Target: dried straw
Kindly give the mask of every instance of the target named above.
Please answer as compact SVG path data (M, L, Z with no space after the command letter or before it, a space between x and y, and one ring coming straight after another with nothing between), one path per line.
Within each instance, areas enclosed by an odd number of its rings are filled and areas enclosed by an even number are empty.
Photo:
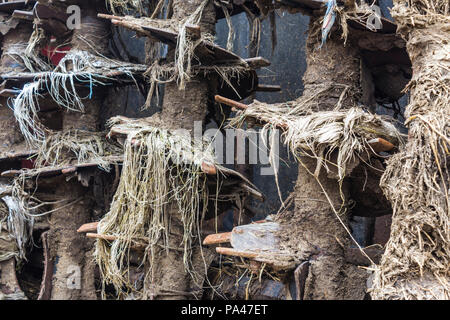
M429 0L396 1L392 13L399 26L399 31L407 41L407 48L413 64L414 74L408 88L411 92L411 101L405 112L409 126L409 140L405 147L389 161L387 169L381 181L381 186L392 205L394 213L390 239L380 265L376 269L372 294L373 299L450 299L450 203L449 198L450 186L449 163L450 147L450 78L450 8L447 1Z
M342 109L342 104L347 94L348 86L330 83L323 83L310 92L315 93L305 95L292 102L269 105L256 101L243 111L238 112L237 118L231 120L230 126L240 126L246 117L255 118L268 123L263 127L263 131L276 127L284 129L283 137L286 144L299 162L308 173L314 176L317 182L321 187L333 211L353 241L370 260L353 237L347 226L341 218L346 212L346 201L342 189L344 179L351 171L359 161L366 163L371 156L367 156L372 150L368 142L373 139L381 137L397 145L402 144L402 137L390 119L369 113L358 107L352 107L348 109ZM336 208L319 180L319 175L322 167L334 176L337 170L337 175L342 202L340 208ZM333 94L341 92L334 110L330 111L321 111L320 100ZM304 156L316 159L317 164L314 172L309 171L303 160ZM275 132L272 132L270 159L273 164L275 155L272 147L275 140ZM280 199L283 203L279 186L277 170L274 173ZM333 157L337 152L337 158Z
M313 96L303 96L296 100L290 102L270 105L256 101L245 110L238 113L236 117L230 122L230 126L240 126L246 118L256 118L267 123L262 130L267 130L276 127L285 129L283 133L284 142L299 161L302 156L317 158L317 168L314 175L318 176L320 168L325 168L328 172L335 171L337 166L339 181L343 180L348 173L347 168L348 164L353 162L357 159L362 159L364 155L371 151L368 141L381 137L397 145L403 140L390 118L369 113L358 107L342 110L339 101L334 111L313 111L319 107L315 104L331 90L335 90L336 86L323 84L322 89L318 88ZM330 157L336 150L337 158L336 164ZM343 89L341 95L346 95Z
M133 73L145 70L144 66L135 65L109 59L105 57L94 55L87 51L76 51L72 51L63 58L55 69L51 72L41 73L39 80L26 84L21 92L11 103L17 121L20 129L25 139L30 146L37 148L45 141L46 133L47 129L39 122L38 112L40 111L39 100L42 96L42 92L48 92L53 100L60 106L68 110L82 112L84 111L83 99L92 99L93 87L106 85L107 81L113 79L108 75L112 72L119 71L134 80ZM86 97L79 97L77 86L83 85L89 88L90 92Z
M150 105L150 100L155 93L157 85L176 81L180 90L185 90L185 84L200 73L216 72L221 79L233 87L230 81L231 77L249 70L248 65L243 61L238 61L230 64L222 65L201 65L193 64L195 58L195 49L202 43L209 43L214 46L214 36L207 33L202 33L201 37L197 39L190 37L187 32L186 25L198 25L201 20L203 11L210 0L205 0L201 4L193 13L182 21L147 18L140 18L139 22L130 17L125 17L127 22L132 24L137 23L160 28L168 29L178 34L177 43L173 62L169 63L163 64L156 60L148 69L145 74L149 79L151 86L145 107L147 109ZM231 20L227 19L230 27L230 32L227 47L231 49L233 37L233 33L231 25Z
M105 157L116 156L120 156L122 152L121 148L111 144L106 140L106 134L102 132L94 132L79 130L71 130L66 132L59 132L49 135L40 148L35 163L35 168L41 168L47 166L61 166L74 165L86 163L98 163L99 167L106 171L110 171L110 161Z
M346 9L339 7L335 7L339 17L340 24L342 31L342 39L344 39L344 44L346 43L348 36L349 32L348 27L348 20L354 21L358 23L362 26L369 28L374 32L378 32L371 24L367 23L369 18L375 15L381 21L381 16L377 16L375 11L370 7L372 6L362 0L359 4L355 1L353 7Z
M214 153L208 141L191 141L189 133L173 132L134 121L123 123L118 126L130 132L125 143L125 153L123 167L119 185L111 205L111 209L100 222L98 229L99 234L116 236L118 239L110 243L98 239L95 254L96 260L100 268L104 284L113 284L119 296L134 289L128 275L129 266L128 257L132 244L137 242L147 246L145 259L149 261L150 267L146 277L152 277L155 246L163 246L167 249L170 226L169 219L169 212L180 216L184 228L183 241L184 249L183 260L186 271L191 272L191 249L194 240L199 234L199 222L205 214L207 197L206 176L201 169L203 161L214 165ZM119 124L120 118L113 118L111 123Z

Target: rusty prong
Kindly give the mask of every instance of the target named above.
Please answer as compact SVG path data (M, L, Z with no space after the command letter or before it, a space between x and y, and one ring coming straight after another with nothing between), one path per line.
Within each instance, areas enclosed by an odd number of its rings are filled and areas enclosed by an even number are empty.
M88 233L87 232L86 237L94 239L98 239L105 240L111 242L119 239L117 237L113 235L104 235L96 233ZM132 241L131 248L138 250L145 250L146 246L146 245L139 243L135 242L137 241Z
M99 222L93 222L91 223L84 224L76 231L79 233L90 233L95 232L96 234Z
M235 101L219 95L216 95L215 97L215 101L237 109L244 110L248 108L249 107L245 104Z
M97 17L100 18L112 20L113 19L117 20L121 20L125 17L123 17L112 15L99 13L98 15L97 13Z
M257 261L251 260L250 259L249 269L252 273L258 275L260 273L262 265L262 263Z
M256 253L252 252L240 251L230 248L221 247L217 247L216 250L216 252L220 254L225 255L240 257L252 259L253 258L255 258L259 255Z
M263 202L265 201L265 198L263 194L252 188L246 184L245 183L241 183L240 186L248 192L249 192L249 194Z
M108 241L114 241L118 239L116 236L110 235L103 235L96 233L87 233L86 236L87 237L89 238L100 239Z
M369 140L368 143L371 147L376 153L383 152L385 152L393 150L396 147L392 143L382 138L374 138L376 139Z
M277 85L268 85L260 84L256 87L255 91L262 92L277 92L281 91L281 86Z
M203 243L203 245L211 245L216 244L229 243L231 240L231 232L227 232L225 233L221 233L208 235L204 240Z
M61 171L62 174L68 174L73 173L77 171L77 167L71 167L63 169Z

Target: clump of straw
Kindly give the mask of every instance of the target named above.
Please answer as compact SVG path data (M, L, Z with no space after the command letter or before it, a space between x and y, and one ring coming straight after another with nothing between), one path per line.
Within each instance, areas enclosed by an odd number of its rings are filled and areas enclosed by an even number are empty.
M138 242L143 243L147 246L146 253L150 266L147 276L151 276L155 246L167 246L170 226L169 211L177 215L183 224L184 264L187 271L191 271L191 249L193 242L199 231L199 222L205 213L208 196L206 185L206 177L201 168L204 162L214 164L214 154L207 141L191 141L189 134L170 131L151 126L131 122L119 125L130 132L125 143L125 153L123 167L119 185L112 202L110 210L99 223L98 232L103 235L112 235L118 238L110 243L103 240L97 240L95 256L105 284L113 284L119 294L132 288L127 272L129 267L127 259L132 244ZM118 119L113 118L111 123L117 123Z
M250 68L239 60L238 62L225 65L213 65L209 66L205 65L192 66L189 72L190 78L200 75L206 76L212 73L216 73L220 78L224 82L239 96L237 89L232 84L231 79L236 78L239 82L239 78L246 72L250 71ZM150 100L155 94L158 100L158 96L157 85L174 82L178 82L179 74L176 66L174 62L161 64L160 60L156 60L147 70L144 74L150 83L150 88L148 96ZM150 101L149 99L143 108L146 108L150 107Z
M68 110L82 112L84 111L83 99L92 99L93 87L106 85L108 81L112 79L111 72L120 72L133 80L133 72L141 72L145 70L145 66L129 64L94 55L85 51L80 51L72 51L66 55L52 72L41 73L40 77L37 81L26 84L21 92L11 103L13 108L15 117L18 122L20 130L28 144L33 147L39 147L45 140L45 133L47 129L40 123L38 115L39 109L39 100L42 96L42 92L48 92L52 98L59 106ZM84 86L89 88L89 94L85 97L79 97L77 86Z
M175 52L175 63L178 76L178 84L181 90L185 88L185 83L189 81L191 77L192 59L193 61L195 48L200 44L202 40L208 40L213 43L213 36L208 34L203 34L201 38L196 40L190 39L187 34L187 25L198 25L200 22L202 17L203 11L208 4L210 0L204 0L193 13L180 23L178 30L179 35Z
M203 12L209 1L205 0L198 7L194 12L182 21L141 18L140 21L144 21L146 25L168 29L179 34L178 35L174 57L174 61L163 65L159 61L155 61L148 69L145 74L149 79L151 86L147 102L145 107L149 107L149 101L153 96L157 84L176 82L180 90L184 90L187 82L197 75L202 72L205 74L211 72L217 73L222 80L226 82L229 86L233 87L230 81L230 77L242 74L244 72L250 70L245 61L238 61L234 63L223 65L214 65L213 66L192 64L196 57L195 52L196 48L202 43L209 43L214 46L214 36L208 33L202 33L200 38L194 39L187 34L187 25L198 25L201 20ZM230 28L230 34L227 46L231 50L232 38L232 31ZM133 18L126 17L128 22L133 23Z
M368 113L360 108L355 107L345 110L338 108L332 111L314 111L313 102L328 89L323 92L318 91L315 97L302 97L292 102L270 105L256 101L245 110L238 113L237 117L231 121L230 126L240 126L246 118L255 118L267 122L262 130L267 130L274 127L284 128L283 137L285 143L299 160L303 155L317 159L317 168L314 175L318 176L320 168L324 168L328 171L332 171L331 166L337 166L338 177L341 182L348 173L347 165L357 159L361 159L364 153L368 153L370 149L368 142L373 139L381 137L398 145L402 139L395 126L388 118ZM337 150L337 160L335 164L330 156Z
M101 132L94 132L79 130L72 130L64 132L59 132L49 135L40 148L35 163L35 167L40 168L46 166L61 166L93 162L97 163L104 170L109 171L110 167L110 163L106 158L112 156L120 156L122 152L121 148L111 144L106 141L105 133Z
M348 27L348 20L354 21L363 26L364 26L374 32L377 32L377 24L380 23L380 27L382 27L381 17L378 12L373 9L373 5L374 4L370 5L362 0L359 4L355 1L353 6L347 9L340 7L336 7L336 10L339 16L340 24L342 31L342 39L344 39L344 43L346 43L348 36L349 32ZM373 19L373 21L378 23L370 23L369 19Z

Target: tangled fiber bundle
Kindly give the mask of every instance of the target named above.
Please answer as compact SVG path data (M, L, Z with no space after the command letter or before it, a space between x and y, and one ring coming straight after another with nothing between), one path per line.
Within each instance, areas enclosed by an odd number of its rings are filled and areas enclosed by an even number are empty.
M224 82L239 96L238 92L231 82L232 77L239 79L246 72L250 71L250 68L244 63L238 62L225 65L213 65L209 66L205 65L192 66L189 72L191 78L200 75L206 76L211 73L216 73L220 78ZM178 75L175 63L167 63L161 64L159 60L155 60L151 66L147 70L144 75L146 76L150 83L150 88L147 101L144 107L149 109L150 105L150 99L156 94L158 100L158 94L157 85L174 82L178 81Z
M150 100L154 95L157 84L176 82L180 90L184 90L187 82L200 73L207 74L205 73L214 72L218 74L222 80L232 87L232 85L229 79L234 76L238 76L249 69L248 65L242 61L238 61L224 65L201 65L193 64L196 48L202 43L208 43L214 46L214 38L211 34L203 33L200 38L191 38L187 31L187 25L197 25L200 23L204 9L208 4L210 0L204 0L192 14L182 21L145 18L138 19L144 21L146 25L168 29L179 34L178 35L174 58L174 62L163 64L156 60L148 69L145 74L148 78L151 84L147 102L144 107L150 107ZM126 17L128 23L134 23L132 18ZM230 37L228 46L230 47L231 39Z
M159 94L156 88L158 84L162 84L176 82L180 90L184 90L187 83L194 77L201 73L205 75L212 72L217 73L222 80L232 87L230 77L238 77L244 72L250 70L248 64L242 60L232 61L222 65L195 63L197 59L195 52L199 45L204 44L215 46L214 41L214 36L204 31L199 38L190 36L188 29L188 25L199 25L205 8L209 3L210 0L204 0L191 15L180 21L173 19L155 19L156 13L160 11L164 1L160 1L156 7L154 14L149 18L146 17L136 18L129 16L120 17L120 21L128 28L135 30L140 30L142 26L151 27L168 30L174 33L178 34L176 46L171 62L167 63L162 63L155 55L153 61L144 74L148 79L150 83L150 88L146 103L143 108L149 108L151 100L155 94ZM228 44L230 47L232 36Z
M128 276L128 255L133 244L140 243L147 247L145 259L149 260L150 267L146 276L151 276L154 250L155 246L167 247L170 227L169 220L169 213L181 216L184 232L183 236L184 252L183 261L187 271L191 271L191 246L199 231L199 223L205 212L208 195L206 185L206 175L202 171L202 163L214 164L214 154L207 141L191 141L189 134L173 132L137 122L129 122L117 126L130 132L125 143L125 153L123 167L119 185L112 202L110 210L99 223L98 234L118 237L110 243L104 240L98 240L95 255L105 284L113 284L119 294L133 289ZM120 122L119 118L113 118L111 124Z
M5 196L0 200L0 244L7 243L7 248L0 247L0 262L14 257L19 260L26 259L27 246L32 240L32 234L34 222L34 218L28 215L19 198L13 194ZM0 186L1 191L10 187L2 183Z
M122 152L121 148L109 143L105 137L105 133L101 132L94 132L79 130L72 130L65 132L59 132L49 135L40 148L38 155L35 161L35 167L40 168L46 166L63 166L71 164L79 164L91 162L98 163L99 166L107 172L110 168L110 162L106 159L111 156L120 156Z
M9 56L19 64L26 67L27 71L32 72L43 72L51 70L51 66L45 61L34 51L28 51L28 43L17 43L8 47L6 51L2 54Z
M202 17L203 11L208 4L210 0L204 0L198 7L186 20L181 22L178 31L179 35L177 40L177 44L175 52L175 62L177 74L177 81L180 89L185 89L185 83L189 81L191 77L191 71L195 48L199 45L202 40L213 42L214 40L213 36L209 34L204 34L197 40L192 41L188 36L187 31L187 25L198 25L200 22Z
M78 51L72 51L64 57L53 71L41 73L37 81L26 84L21 92L12 102L15 117L18 122L21 131L28 144L33 147L38 147L44 142L47 129L39 122L38 113L40 109L38 100L42 97L42 92L48 92L53 100L60 106L69 110L83 112L84 110L83 99L92 99L93 86L105 86L117 73L124 74L133 80L133 73L138 72L143 72L146 68L145 66L135 65L109 59L101 56L97 56L85 51ZM89 94L85 97L80 97L78 93L80 87L85 87L89 89Z
M405 147L389 161L387 169L381 181L381 185L387 198L391 201L394 212L390 239L380 265L375 273L372 295L375 299L450 299L450 204L449 200L450 184L449 166L450 142L450 9L447 1L433 0L409 0L397 1L392 13L399 25L399 31L407 41L407 48L413 64L414 76L408 87L411 92L411 101L406 110L407 124L409 124L409 140Z
M348 9L337 7L336 6L336 10L339 16L340 21L340 25L342 29L342 37L345 43L348 37L348 20L352 20L376 33L378 28L382 28L381 12L374 10L373 3L376 1L372 1L372 5L367 4L363 1L359 2L361 3L354 2L353 6Z
M368 141L381 137L397 145L401 142L401 137L394 124L386 118L366 112L360 108L354 107L343 111L338 107L332 111L324 111L314 112L314 103L327 89L317 91L314 97L302 97L295 101L285 103L269 105L256 101L245 110L239 113L237 117L231 121L230 126L240 126L245 117L255 118L267 122L263 130L277 127L285 129L283 135L285 143L300 162L301 156L308 156L317 159L317 168L314 175L318 176L320 168L324 167L327 171L331 171L330 165L337 166L338 177L341 182L347 174L347 165L371 150ZM331 156L334 151L337 151L337 162L332 161Z
M348 20L352 20L376 33L377 29L382 27L381 12L375 10L373 5L366 4L363 0L358 4L355 0L344 7L338 6L336 0L321 0L326 3L327 7L323 20L322 27L322 41L319 48L323 47L336 20L336 16L338 16L341 29L342 29L342 36L345 45L348 37Z

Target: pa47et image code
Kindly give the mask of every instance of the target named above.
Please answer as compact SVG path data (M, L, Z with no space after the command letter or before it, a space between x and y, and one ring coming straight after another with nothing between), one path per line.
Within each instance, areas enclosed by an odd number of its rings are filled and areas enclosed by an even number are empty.
M200 306L188 304L189 305L181 307L181 315L188 316L199 316L202 318L206 317L211 318L221 318L224 316L238 316L242 315L267 316L270 307L266 304L228 304L212 306Z

